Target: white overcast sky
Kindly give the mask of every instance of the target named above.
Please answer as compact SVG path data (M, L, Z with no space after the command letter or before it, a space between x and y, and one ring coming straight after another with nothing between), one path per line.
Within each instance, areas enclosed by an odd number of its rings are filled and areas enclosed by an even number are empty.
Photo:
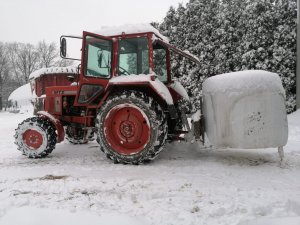
M177 7L179 3L186 4L189 0L0 0L0 41L5 42L20 42L36 44L39 40L44 40L48 42L58 42L60 35L65 34L80 35L83 30L92 32L99 29L103 26L115 26L124 24L145 23L155 21L160 23L171 5Z

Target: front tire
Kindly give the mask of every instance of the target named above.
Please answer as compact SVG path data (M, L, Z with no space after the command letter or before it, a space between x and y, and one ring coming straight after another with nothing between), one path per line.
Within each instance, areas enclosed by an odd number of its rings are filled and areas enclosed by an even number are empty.
M117 93L109 97L101 108L97 116L98 124L98 134L100 147L107 157L116 163L133 164L141 164L147 161L153 160L164 147L167 136L167 128L166 117L163 111L157 102L151 97L144 93L136 91L125 91L122 93Z
M15 138L15 143L20 151L25 155L30 158L39 158L44 157L51 153L55 147L56 143L56 136L55 129L49 121L38 117L33 117L25 120L19 124L17 129L15 130L16 132L14 136Z

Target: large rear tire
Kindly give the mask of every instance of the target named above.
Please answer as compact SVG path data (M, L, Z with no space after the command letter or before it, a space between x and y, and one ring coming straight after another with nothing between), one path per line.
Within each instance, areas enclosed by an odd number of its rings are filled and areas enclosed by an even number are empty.
M154 159L163 148L167 137L167 128L166 117L163 111L157 102L153 98L142 92L134 91L126 91L110 96L100 110L97 117L98 123L98 134L100 147L107 157L116 163L133 164L140 164Z
M30 158L39 158L44 157L51 153L55 147L56 143L56 136L55 129L51 123L47 120L39 117L33 117L25 120L19 124L14 136L15 138L15 143L20 151L25 155Z

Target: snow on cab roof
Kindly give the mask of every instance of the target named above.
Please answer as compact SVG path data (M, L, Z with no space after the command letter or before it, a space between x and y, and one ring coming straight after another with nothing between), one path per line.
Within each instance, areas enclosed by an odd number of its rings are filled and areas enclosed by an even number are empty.
M29 79L30 80L36 79L42 75L47 74L76 74L77 72L77 68L75 67L70 66L68 67L56 67L42 68L38 70L37 70L30 74Z
M147 23L142 23L140 24L127 24L119 26L103 26L98 30L95 31L95 33L100 35L107 36L113 36L120 35L123 33L127 34L140 33L152 32L160 38L166 42L169 42L168 38L164 36L155 28L151 25Z

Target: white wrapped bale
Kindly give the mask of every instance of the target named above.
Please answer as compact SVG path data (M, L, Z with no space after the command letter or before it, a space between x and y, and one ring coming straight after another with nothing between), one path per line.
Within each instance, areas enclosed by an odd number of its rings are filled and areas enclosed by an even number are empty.
M288 128L285 104L285 93L278 75L277 74L264 71L241 71L219 75L209 78L203 83L204 108L205 128L209 140L215 147L243 148L247 149L252 148L266 148L283 146L287 143L288 135Z

